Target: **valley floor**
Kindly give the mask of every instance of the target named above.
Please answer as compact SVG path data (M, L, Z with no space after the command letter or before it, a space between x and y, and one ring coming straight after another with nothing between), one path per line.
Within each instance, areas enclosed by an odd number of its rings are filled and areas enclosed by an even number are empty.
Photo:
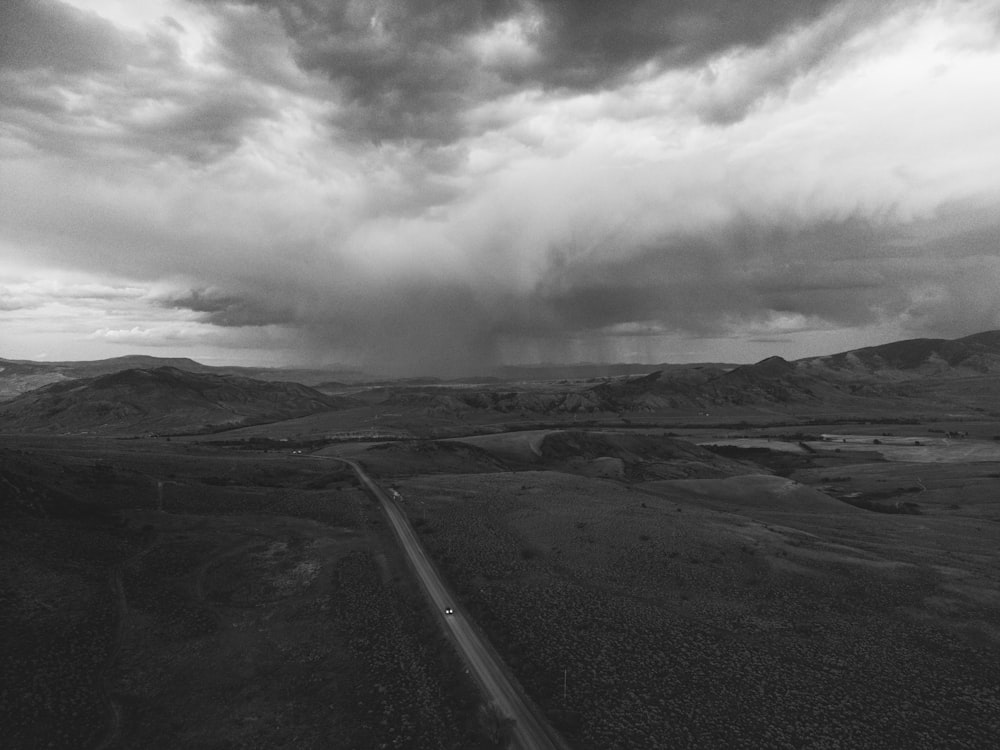
M439 440L329 443L319 452L352 457L402 498L402 506L458 599L550 722L579 750L626 748L984 748L1000 733L1000 460L986 423L945 444L937 425L858 425L602 428L576 425ZM488 748L502 744L498 719L481 702L408 569L376 504L361 491L347 468L307 454L323 444L215 438L124 440L11 436L0 438L2 631L17 648L3 650L2 672L15 678L0 694L8 747Z

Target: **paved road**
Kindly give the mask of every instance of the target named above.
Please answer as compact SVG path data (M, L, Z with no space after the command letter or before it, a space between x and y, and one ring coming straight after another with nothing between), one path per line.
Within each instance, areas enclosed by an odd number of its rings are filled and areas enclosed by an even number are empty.
M502 713L513 720L513 746L525 750L565 750L568 746L525 701L504 670L500 661L474 628L471 621L456 604L401 509L364 471L356 462L346 459L334 459L350 465L362 483L381 503L405 551L414 565L426 594L439 613L450 607L454 609L454 614L443 617L470 670Z

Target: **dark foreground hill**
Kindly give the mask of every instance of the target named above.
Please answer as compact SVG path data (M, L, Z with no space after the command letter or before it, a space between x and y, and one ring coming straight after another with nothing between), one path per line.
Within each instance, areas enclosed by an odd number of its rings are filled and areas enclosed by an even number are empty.
M238 376L188 372L172 367L160 367L153 369L132 369L101 376L54 383L24 394L0 406L0 430L7 432L47 432L81 434L129 434L144 433L169 434L212 431L239 426L294 418L350 405L347 400L327 395L297 383L260 381Z

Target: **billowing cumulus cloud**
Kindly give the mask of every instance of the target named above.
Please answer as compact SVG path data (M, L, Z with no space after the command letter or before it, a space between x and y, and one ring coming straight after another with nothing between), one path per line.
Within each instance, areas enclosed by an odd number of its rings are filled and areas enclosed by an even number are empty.
M840 2L473 2L356 0L321 4L284 0L229 2L46 0L0 8L0 131L0 253L20 280L0 280L0 310L16 313L18 330L51 324L57 304L83 307L93 346L239 352L244 359L353 362L390 372L454 372L531 359L726 359L818 353L809 347L864 345L900 335L959 335L1000 325L995 289L1000 287L1000 109L990 94L1000 86L1000 1L860 3ZM86 275L87 283L143 291L100 307L44 284L54 269Z

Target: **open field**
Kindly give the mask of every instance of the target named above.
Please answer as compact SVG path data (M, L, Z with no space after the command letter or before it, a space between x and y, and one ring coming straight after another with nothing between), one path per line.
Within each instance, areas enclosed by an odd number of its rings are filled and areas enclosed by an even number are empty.
M768 402L721 407L601 411L587 404L649 404L652 379L618 383L518 384L518 388L356 387L347 395L357 406L206 435L112 439L0 435L2 626L18 645L0 666L17 679L0 696L13 747L488 748L502 723L482 702L396 546L381 510L333 457L349 457L394 491L473 626L481 629L521 685L573 748L584 750L675 747L980 748L1000 733L1000 583L1000 426L982 406L993 389L980 383L966 412L955 384L947 404L895 395L870 413L847 414L821 402ZM742 397L732 389L715 391L718 398Z
M3 633L17 648L3 650L5 685L0 695L7 748L341 747L458 748L491 747L476 694L398 554L378 510L343 467L290 454L265 454L153 441L69 441L40 438L2 441L3 522L0 526Z
M926 436L900 437L885 436L873 438L868 435L836 434L824 435L824 443L834 443L839 442L856 450L869 450L877 452L890 461L921 463L958 463L995 462L1000 461L1000 442L976 440L940 438ZM817 450L830 447L828 445L812 443L812 447Z
M1000 685L993 666L1000 655L1000 590L994 574L1000 563L1000 531L993 502L1000 480L991 477L963 511L899 516L857 508L818 489L836 479L803 465L794 476L815 488L778 476L667 480L628 484L545 471L418 476L394 480L422 537L467 606L535 700L575 747L984 747L1000 732ZM858 482L892 495L891 466L907 475L909 464L857 463ZM937 478L938 465L924 465L928 492L945 493L962 475L952 464Z

